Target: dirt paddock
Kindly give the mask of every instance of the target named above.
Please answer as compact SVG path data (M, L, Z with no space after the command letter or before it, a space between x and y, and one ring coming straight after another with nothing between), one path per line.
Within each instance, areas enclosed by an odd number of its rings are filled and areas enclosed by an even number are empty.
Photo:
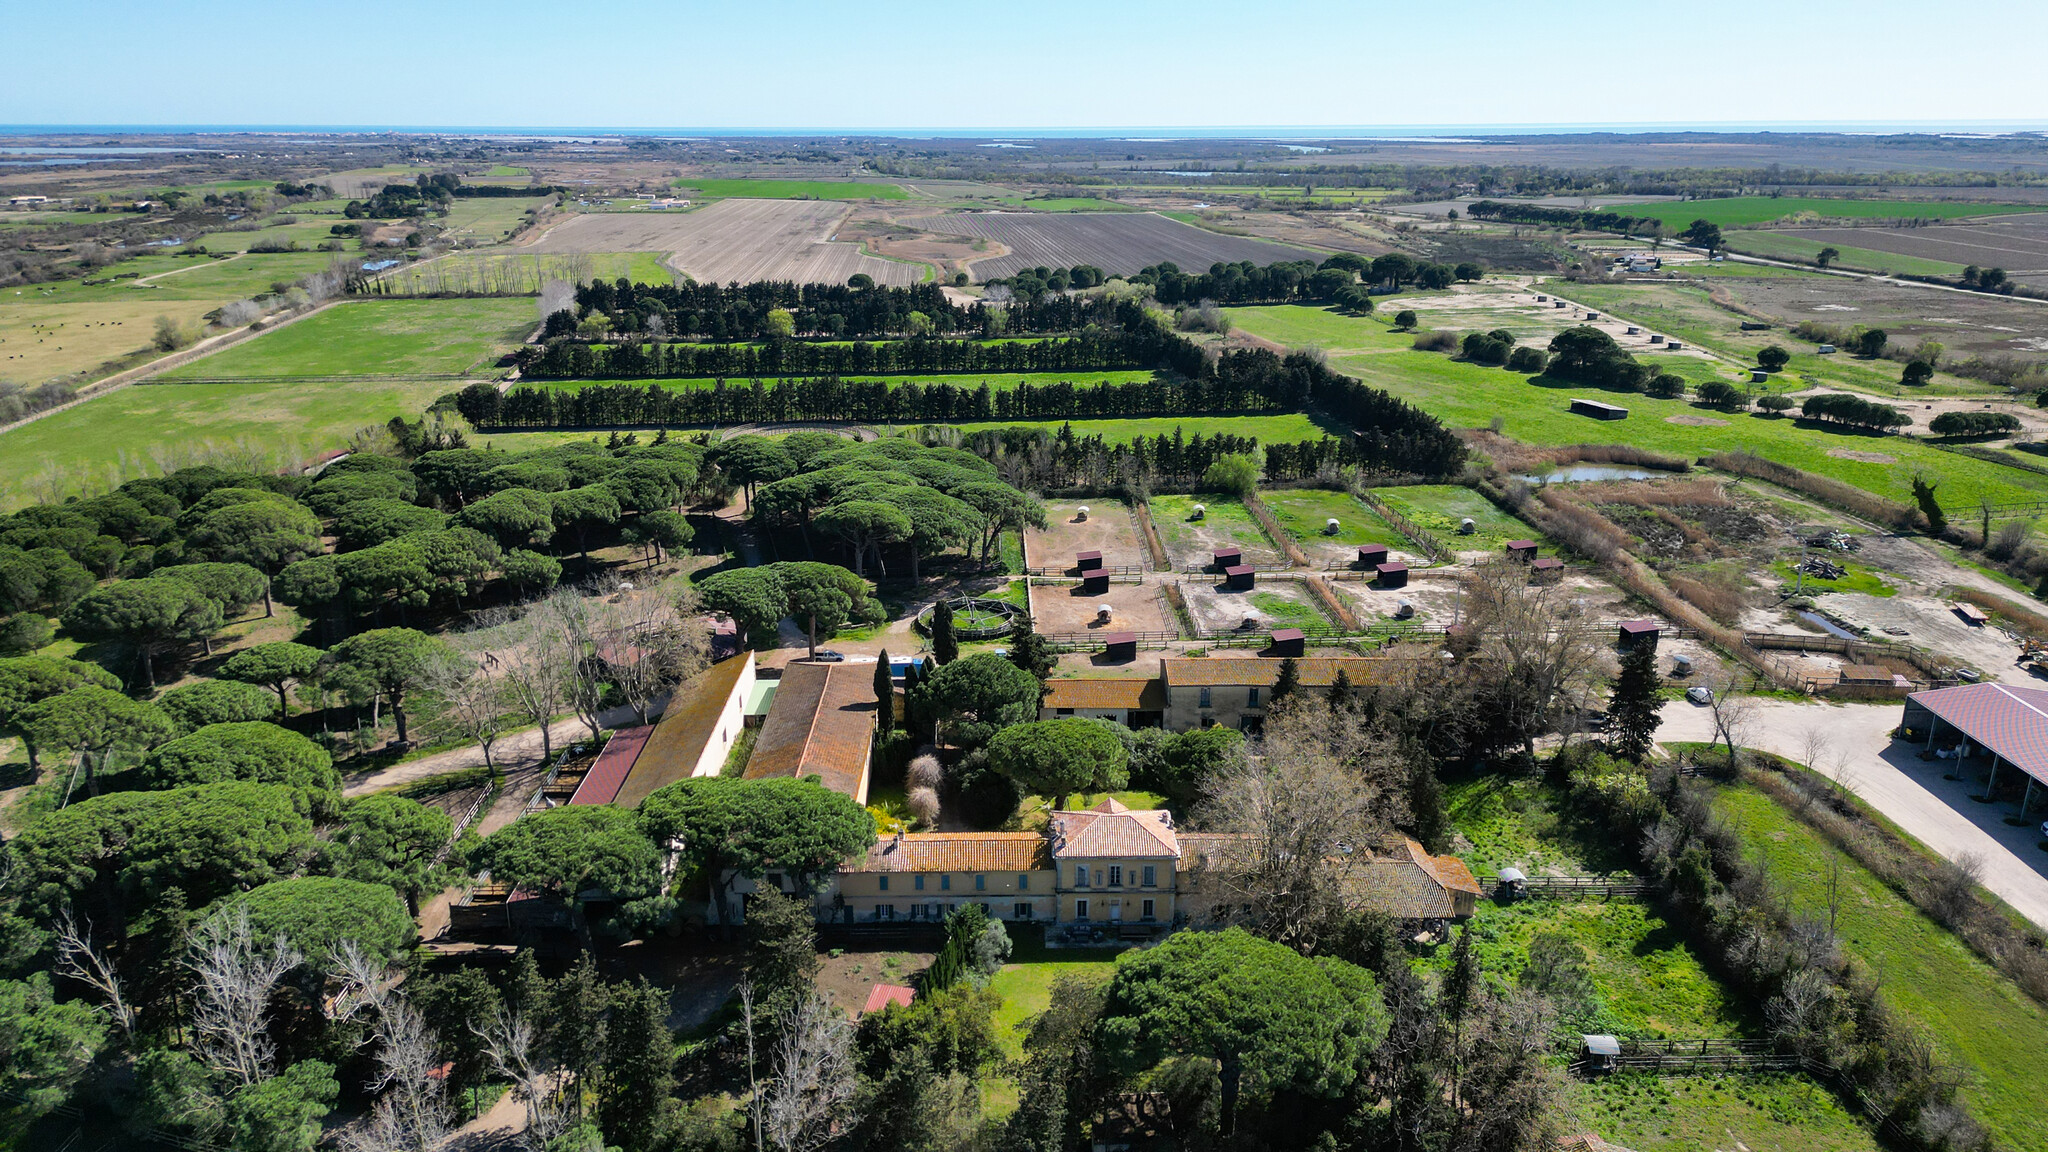
M1206 630L1230 631L1239 629L1246 619L1254 620L1254 631L1314 624L1326 626L1330 623L1304 585L1298 581L1261 579L1252 591L1233 591L1225 589L1220 579L1193 578L1181 582L1181 589L1197 625Z
M1065 570L1073 568L1076 552L1101 551L1105 567L1146 567L1146 554L1130 511L1122 502L1113 500L1075 501L1048 501L1045 506L1049 529L1027 528L1025 535L1027 565ZM1085 506L1091 510L1086 521L1077 520L1077 508Z
M1132 631L1147 632L1176 631L1177 627L1161 599L1160 587L1156 584L1112 582L1107 593L1083 594L1079 582L1072 584L1034 583L1030 591L1031 608L1036 627L1042 633L1062 633ZM1111 621L1106 625L1096 624L1096 609L1105 604L1112 607Z

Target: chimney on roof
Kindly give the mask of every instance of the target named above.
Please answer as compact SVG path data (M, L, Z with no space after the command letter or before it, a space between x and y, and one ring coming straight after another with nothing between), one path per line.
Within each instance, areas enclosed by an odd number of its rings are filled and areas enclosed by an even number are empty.
M904 831L899 827L894 833L892 849L900 849L904 841Z

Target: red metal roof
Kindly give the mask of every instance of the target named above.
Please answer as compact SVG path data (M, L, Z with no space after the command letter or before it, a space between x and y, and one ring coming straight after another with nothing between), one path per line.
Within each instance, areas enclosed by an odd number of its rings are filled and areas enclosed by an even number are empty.
M569 800L571 805L597 805L611 803L617 795L642 748L655 730L654 724L615 731L593 765Z
M1991 683L1981 683L1912 693L1909 699L2035 779L2048 784L2048 690Z
M1643 619L1637 620L1622 621L1619 626L1621 632L1631 634L1653 633L1661 631L1661 624L1655 620Z
M1400 562L1383 563L1376 566L1376 571L1383 574L1404 572L1408 571L1408 565Z
M1135 644L1137 640L1137 634L1132 631L1123 631L1104 634L1102 638L1105 644L1110 645Z
M1291 640L1305 640L1305 632L1298 628L1275 629L1271 634L1272 641L1276 643Z
M892 1004L907 1007L911 1004L914 997L914 990L909 987L877 983L872 988L863 1010L864 1015L882 1011Z
M1093 559L1100 560L1104 554L1098 550L1090 550L1076 552L1076 559L1083 561Z
M1236 576L1253 574L1255 570L1252 566L1246 565L1227 566L1224 570L1226 575L1235 577Z

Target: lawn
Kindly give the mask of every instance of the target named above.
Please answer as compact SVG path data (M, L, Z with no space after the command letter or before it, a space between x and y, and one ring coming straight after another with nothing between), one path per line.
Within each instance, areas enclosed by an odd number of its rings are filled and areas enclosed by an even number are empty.
M1363 544L1383 544L1395 549L1409 549L1410 542L1375 513L1346 492L1317 489L1285 489L1260 492L1260 498L1281 524L1298 542L1330 542L1353 547ZM1332 518L1339 520L1339 531L1333 535L1324 533L1325 522Z
M1452 485L1421 485L1377 489L1373 492L1394 511L1436 535L1454 550L1502 553L1508 540L1535 539L1542 554L1554 554L1554 549L1536 528L1506 513L1473 489ZM1462 519L1473 519L1476 531L1466 536L1458 533Z
M1307 313L1350 325L1341 338L1343 345L1374 350L1332 357L1332 366L1417 404L1454 427L1485 427L1498 417L1505 435L1536 445L1623 442L1649 450L1691 456L1745 449L1784 464L1823 474L1897 501L1912 502L1910 478L1919 470L1941 479L1939 498L1947 507L1973 507L1980 498L1996 503L2036 501L2048 493L2048 478L1943 451L1907 437L1869 435L1758 415L1708 411L1682 400L1657 400L1638 394L1616 394L1457 361L1439 353L1412 351L1407 340L1371 318L1347 319L1316 309L1299 307L1274 311ZM1568 413L1569 402L1575 395L1614 400L1631 409L1627 421L1606 424ZM1676 424L1671 418L1726 420L1725 425ZM1246 330L1266 334L1244 308ZM1862 459L1831 455L1832 451L1880 458ZM1675 364L1681 356L1656 361Z
M1215 544L1228 540L1245 549L1271 553L1276 549L1239 499L1225 495L1204 493L1195 496L1155 495L1148 501L1151 516L1169 552L1177 563L1207 563ZM1192 509L1198 502L1206 510L1201 521L1191 521Z
M1083 196L1071 196L1031 198L1013 196L1000 198L1000 202L1010 207L1028 210L1052 212L1120 212L1143 211L1139 207L1121 204L1115 201Z
M166 373L163 379L196 379L461 374L518 342L536 322L533 301L523 299L365 300L342 303L290 325L256 337Z
M62 492L105 489L126 479L217 457L228 466L260 468L295 464L342 445L358 428L381 425L395 415L413 419L437 396L450 390L450 382L395 380L351 383L235 382L130 386L0 435L0 508L15 508L39 498L48 481Z
M1640 1152L1699 1152L1710 1149L1745 1149L1749 1152L1876 1152L1882 1145L1833 1095L1805 1075L1742 1074L1657 1077L1641 1074L1623 1074L1592 1081L1571 1081L1565 1098L1573 1105L1581 1128Z
M1012 960L992 978L989 987L1003 998L995 1018L997 1037L1007 1055L1014 1059L1021 1056L1031 1020L1050 1006L1052 984L1064 975L1106 981L1114 967L1114 959L1121 949L1046 949L1038 932L1031 929L1014 930Z
M1835 247L1839 255L1833 263L1842 267L1885 273L1903 273L1937 276L1957 276L1965 269L1962 264L1876 250L1842 246L1776 232L1757 230L1743 230L1732 233L1727 239L1730 250L1760 257L1812 261L1823 248Z
M2038 206L1992 204L1979 201L1951 202L1828 199L1824 198L1748 196L1692 201L1614 204L1604 210L1624 215L1661 220L1669 229L1682 230L1696 220L1704 219L1723 228L1769 223L1805 213L1831 218L1879 219L1950 219L2038 210Z
M1250 602L1257 611L1284 626L1300 628L1328 628L1333 626L1331 620L1313 602L1268 591L1254 591L1250 596Z
M1831 860L1841 860L1844 891L1838 929L1844 948L1882 979L1882 995L1898 1012L1919 1024L1940 1050L1976 1073L1964 1093L1972 1111L2003 1147L2048 1148L2048 1115L2039 1108L2039 1056L2048 1050L2048 1012L1851 858L1839 854L1819 835L1757 790L1737 787L1720 791L1715 808L1766 862L1793 907L1825 918L1825 901L1818 888Z
M909 199L909 195L898 185L891 183L731 178L725 179L687 177L673 181L674 186L707 198L742 198L856 200L874 199L897 200Z

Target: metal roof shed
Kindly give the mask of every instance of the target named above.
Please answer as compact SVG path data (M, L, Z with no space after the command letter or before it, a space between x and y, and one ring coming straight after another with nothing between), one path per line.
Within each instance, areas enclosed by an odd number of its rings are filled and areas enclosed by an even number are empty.
M1907 699L1901 726L1917 737L1925 729L1924 743L1930 749L1944 732L1958 734L1992 754L1992 769L1985 786L1985 796L1992 795L2000 766L2010 764L2029 778L2019 813L2024 820L2037 784L2048 785L2048 690L1994 683L1978 683L1911 693Z

